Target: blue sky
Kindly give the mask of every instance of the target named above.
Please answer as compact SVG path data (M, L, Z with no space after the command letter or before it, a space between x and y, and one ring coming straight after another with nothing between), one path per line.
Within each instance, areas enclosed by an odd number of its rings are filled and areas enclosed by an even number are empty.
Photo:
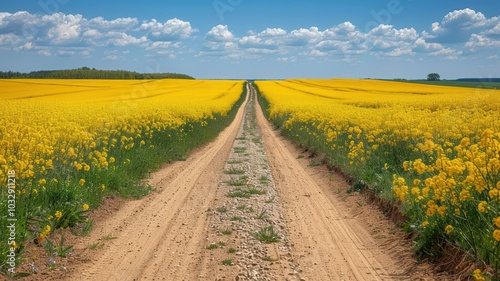
M439 72L444 79L468 77L500 77L500 2L496 0L466 1L462 0L337 0L333 1L235 0L165 0L161 1L99 0L26 0L26 1L0 1L0 69L26 72L45 69L65 69L85 66L103 69L122 69L140 72L175 72L188 74L198 78L224 78L239 79L262 78L272 79L300 77L328 78L332 77L373 78L425 78L429 72Z

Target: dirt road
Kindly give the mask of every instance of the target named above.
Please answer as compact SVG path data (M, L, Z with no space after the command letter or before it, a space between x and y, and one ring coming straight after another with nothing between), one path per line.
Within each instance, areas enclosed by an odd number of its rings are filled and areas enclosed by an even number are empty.
M431 275L414 270L415 263L398 240L397 229L388 222L371 206L352 205L352 199L346 197L345 192L337 192L348 188L343 179L318 168L308 167L308 159L297 159L300 153L282 139L268 124L254 98L247 99L232 124L214 141L193 153L187 160L167 165L147 179L156 191L144 199L127 202L112 214L95 224L92 233L75 245L75 251L88 260L81 260L64 275L64 280L341 280L398 280L433 279ZM91 250L89 245L103 244L102 248Z

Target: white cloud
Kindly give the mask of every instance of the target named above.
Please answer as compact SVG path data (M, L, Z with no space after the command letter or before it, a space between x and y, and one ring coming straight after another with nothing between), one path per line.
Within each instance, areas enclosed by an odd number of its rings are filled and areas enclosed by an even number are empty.
M484 32L484 34L488 36L496 39L500 39L500 19L499 19L497 24L492 28Z
M5 34L11 34L27 36L31 37L33 32L29 27L33 26L40 22L40 17L31 14L25 11L21 11L13 14L9 13L0 13L0 33Z
M399 57L405 55L413 55L415 54L411 49L407 48L397 48L387 53L385 53L386 56L393 57Z
M351 33L356 32L356 27L350 22L345 22L338 25L325 30L324 35L325 33L325 37L330 38L338 38L339 36L348 35Z
M483 33L484 34L473 34L469 40L465 45L465 47L474 52L481 48L500 48L500 41L490 37Z
M83 32L82 35L83 38L87 38L91 40L94 40L102 38L105 35L98 30L94 29L90 29Z
M447 14L440 23L436 22L431 25L431 30L422 32L423 37L429 42L442 43L464 43L468 41L473 34L481 32L498 24L500 19L499 17L494 17L489 19L483 14L468 8L460 10L456 10Z
M289 32L280 28L267 28L260 32L252 31L246 36L239 38L232 33L227 26L223 25L214 26L205 36L204 48L200 55L243 58L276 54L292 53L298 56L325 57L334 56L336 60L340 56L346 57L351 61L357 61L356 57L364 55L371 55L377 57L394 57L413 56L421 54L445 58L454 59L463 54L463 52L452 48L448 48L439 43L428 42L413 28L404 28L398 29L391 25L381 24L366 32L359 31L351 22L345 22L324 30L315 27L295 29Z
M320 50L312 50L310 53L311 56L315 56L320 57L327 56L328 54L329 53L318 51Z
M135 37L123 32L111 32L107 35L112 38L107 41L111 45L117 46L121 46L138 45L147 42L147 40L146 36L145 36L138 38Z
M156 41L176 41L189 38L193 34L199 30L192 28L190 22L183 21L179 19L175 18L167 20L165 23L158 22L155 18L149 21L144 21L141 25L139 29L142 31L147 31L150 35L150 39Z
M0 34L0 46L9 46L9 47L18 45L23 41L21 37L14 34Z
M116 31L119 30L123 31L127 31L133 28L138 25L138 21L137 18L120 18L109 21L101 17L97 17L88 21L88 27L103 30L112 30Z
M279 28L268 28L258 34L261 37L269 37L284 36L287 34L286 30Z
M69 47L71 48L64 48L57 51L56 54L59 57L82 57L87 58L91 56L90 53L91 50L90 49L80 48L73 48Z
M235 37L229 30L228 26L226 25L218 25L214 27L205 35L205 40L215 42L226 42L231 41L235 39Z
M420 53L426 53L431 56L443 56L446 58L451 59L455 59L459 57L463 52L451 48L447 48L442 45L443 44L436 43L432 43L426 42L425 38L420 38L416 40L414 45L413 50Z
M302 28L301 28L290 32L287 37L287 45L296 46L304 46L319 41L323 37L323 33L319 31L320 30L316 27L312 27L308 29Z
M80 55L89 56L94 47L104 47L111 46L120 47L135 46L149 50L157 48L156 42L173 42L172 46L178 50L179 45L174 45L182 40L190 38L197 30L188 22L174 18L162 23L153 19L139 24L137 18L126 17L109 20L99 17L88 19L80 15L57 13L46 15L33 14L23 11L13 13L0 12L0 50L13 50L19 52L34 52L41 55L54 54L63 57ZM67 48L85 48L86 52L71 50Z
M199 31L188 22L175 18L160 22L155 19L148 19L141 22L136 18L129 17L110 19L98 17L88 19L78 14L55 13L50 15L33 14L23 11L14 13L0 12L0 50L11 50L17 52L27 52L44 56L91 56L94 48L107 47L115 47L125 49L140 48L146 51L148 56L158 56L176 58L183 54L193 53L196 47L190 46L189 39L198 39L202 49L197 56L209 56L225 58L261 58L270 57L274 60L287 61L302 59L359 61L363 56L388 57L429 56L439 58L456 59L470 53L486 49L500 49L500 16L488 18L483 14L470 9L451 11L439 22L431 24L428 31L418 32L413 27L397 28L392 25L381 24L366 31L358 29L355 25L347 21L322 30L315 26L298 28L289 31L279 27L271 27L260 30L250 30L241 36L234 34L227 25L214 25L202 38L194 35ZM107 54L107 59L124 58L117 54Z
M80 37L82 30L82 19L83 19L81 15L65 15L61 13L57 13L49 16L43 16L42 20L47 23L51 23L52 25L47 32L47 37L51 42L51 44L58 45L73 45L81 43Z
M238 40L239 45L243 48L254 48L273 49L277 49L279 45L278 41L271 39L267 38L263 38L256 35L252 35L250 36L246 36Z
M380 56L396 57L406 55L414 55L413 49L415 40L418 38L418 34L416 30L412 28L397 29L390 25L382 24L367 32L364 41L368 49L373 53Z
M52 54L50 50L41 50L36 53L43 56L51 56Z
M156 41L158 42L154 42L147 47L146 50L161 49L167 49L173 47L173 43L172 42Z
M500 48L500 17L490 19L491 22L495 21L495 25L491 28L478 33L479 34L472 34L465 46L469 50L467 51L475 52L481 49L486 48Z

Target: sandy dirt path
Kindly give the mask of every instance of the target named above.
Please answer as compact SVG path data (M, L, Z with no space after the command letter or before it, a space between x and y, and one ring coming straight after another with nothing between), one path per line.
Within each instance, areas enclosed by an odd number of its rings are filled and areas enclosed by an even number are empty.
M300 264L303 270L303 276L308 280L387 280L400 274L400 269L396 267L397 261L382 251L372 237L363 226L364 222L357 220L340 208L334 197L327 196L317 183L300 164L296 155L292 155L283 142L277 131L273 130L258 107L257 120L261 128L266 149L268 153L275 182L282 201L293 246L293 253L296 262Z
M213 203L223 167L230 151L242 119L244 106L242 106L231 125L227 128L211 143L190 155L186 161L178 162L168 165L152 175L149 183L158 191L144 199L130 202L124 205L120 210L96 227L91 236L81 243L85 245L103 237L112 237L108 246L96 252L94 259L87 264L83 264L67 280L198 280L198 261L205 247L205 233L208 228L208 218L205 213Z
M170 164L152 174L148 181L155 189L154 193L140 200L126 202L115 212L95 225L91 235L82 239L75 247L76 251L85 252L88 260L81 260L63 276L63 280L306 280L434 280L426 274L414 275L407 273L415 263L410 256L390 250L397 242L392 242L373 229L388 228L388 223L377 225L382 216L361 216L359 210L352 208L331 191L347 187L345 181L339 177L333 179L309 169L303 159L297 159L297 151L284 141L265 119L255 98L256 115L246 115L244 110L248 97L231 125L212 142L191 154L187 160ZM241 163L247 170L245 180L255 180L253 187L267 192L250 198L228 198L227 193L236 189L226 183L235 176L225 174L230 163ZM274 226L281 238L277 244L263 244L254 238L253 234L264 225ZM89 250L89 245L101 242L105 246L96 251ZM267 212L266 219L256 220L259 209ZM224 265L220 260L231 256L230 265ZM243 119L253 120L254 126L244 125ZM220 234L225 230L232 230L228 235ZM374 239L375 233L385 239ZM215 245L216 250L208 250L210 245ZM260 153L257 157L252 157L253 151ZM247 126L250 133L241 133ZM249 88L249 93L255 95L253 88ZM233 247L235 254L228 254ZM222 213L221 207L228 209Z

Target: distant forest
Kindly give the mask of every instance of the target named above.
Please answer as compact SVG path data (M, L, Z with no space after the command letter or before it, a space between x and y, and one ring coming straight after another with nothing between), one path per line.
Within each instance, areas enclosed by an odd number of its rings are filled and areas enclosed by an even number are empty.
M461 78L456 80L456 81L463 82L498 82L496 83L500 82L500 78Z
M93 68L83 67L78 69L56 70L49 70L35 71L27 73L15 72L11 71L5 72L0 71L0 79L30 78L37 79L169 79L196 79L193 77L185 74L171 73L141 73L123 70L100 70Z

